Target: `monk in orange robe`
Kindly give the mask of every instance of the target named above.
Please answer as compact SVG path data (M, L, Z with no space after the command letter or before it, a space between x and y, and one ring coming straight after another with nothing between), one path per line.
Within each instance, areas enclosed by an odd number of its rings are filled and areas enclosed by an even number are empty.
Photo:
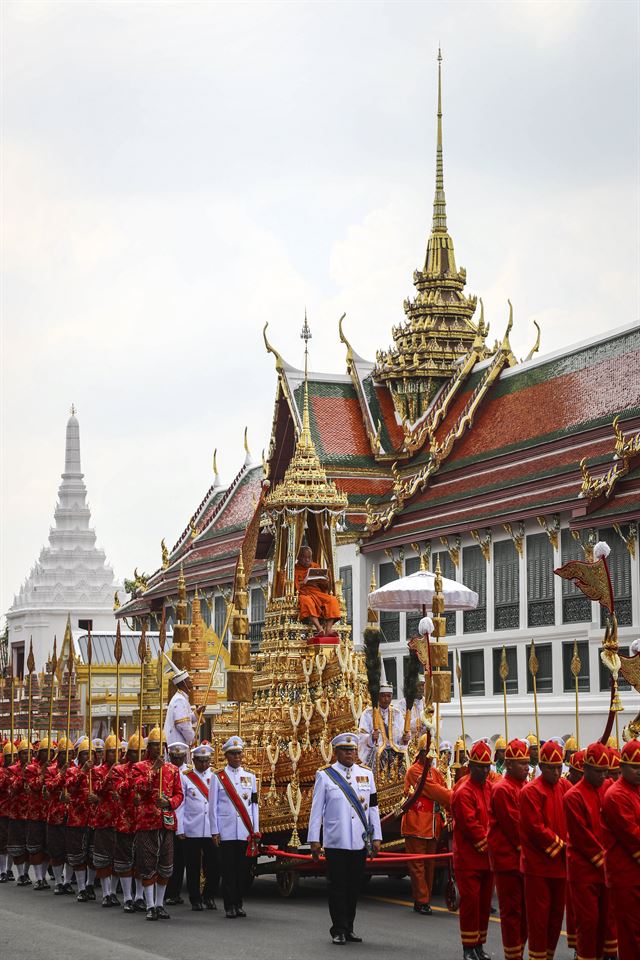
M336 635L331 629L341 616L339 601L335 596L324 591L320 588L321 583L303 583L310 568L320 569L319 564L312 562L312 550L305 546L300 549L295 567L295 587L299 597L300 617L301 621L309 621L315 629L317 636L328 635ZM324 580L324 585L328 585Z

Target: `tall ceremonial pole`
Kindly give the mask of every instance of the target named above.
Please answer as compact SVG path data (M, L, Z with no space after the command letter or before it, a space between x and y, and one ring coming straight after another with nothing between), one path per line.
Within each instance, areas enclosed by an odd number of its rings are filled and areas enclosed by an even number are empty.
M461 683L462 673L459 660L459 653L456 648L456 675L458 683L460 710L461 728L463 741L465 744L465 752L466 750L466 741L464 717L462 681Z
M140 641L138 647L138 653L140 661L140 678L139 711L140 716L139 725L138 763L140 762L142 754L143 718L144 696L144 666L146 651L146 621L143 621L142 625Z
M51 684L49 704L48 740L48 748L51 752L53 713L54 691L57 663L57 639L54 635L54 640L53 651L51 661L51 667L50 680Z
M11 662L8 665L9 690L10 692L10 741L13 747L15 732L14 700L14 683L13 666Z
M86 724L89 743L89 758L92 759L92 645L91 630L87 631L87 655L88 677L87 704L87 717ZM89 768L88 787L89 795L92 791L92 767Z
M574 639L573 653L571 663L571 671L574 677L575 695L575 725L577 749L580 749L579 707L579 677L582 666L578 651L577 639Z
M66 731L67 747L67 758L69 753L69 748L71 733L71 712L72 690L72 673L74 665L73 654L73 641L70 628L68 632L69 640L69 651L67 661L67 676L68 682L67 705L67 727Z
M119 723L120 713L120 664L123 652L121 634L120 622L118 619L116 629L116 636L114 644L114 658L116 665L116 704L115 727L115 733L119 751L120 737Z
M35 663L32 645L32 638L30 638L29 654L27 659L28 679L28 758L30 761L31 755L32 731L32 676L35 669Z
M217 669L217 667L222 647L230 622L233 610L233 604L228 602L226 617L223 629L218 640L218 646L214 656L213 665L210 672L209 682L204 700L197 713L198 723L197 738L199 744L200 741L200 732L203 722L209 695Z
M159 676L159 719L160 741L160 755L163 759L163 752L162 748L163 742L163 682L164 676L163 665L164 653L166 642L166 619L165 610L163 606L162 616L159 634L159 654L158 658ZM160 771L158 787L158 794L161 799L163 795L162 786L162 771Z
M539 748L540 740L539 717L538 709L537 688L537 683L536 679L539 667L538 659L535 653L535 643L533 637L531 640L531 650L528 664L532 679L533 686L534 708L536 731L536 736Z
M504 719L505 739L507 743L509 742L508 725L507 696L507 679L509 675L509 670L506 653L506 648L503 644L500 667L500 676L502 681L503 691L503 707Z

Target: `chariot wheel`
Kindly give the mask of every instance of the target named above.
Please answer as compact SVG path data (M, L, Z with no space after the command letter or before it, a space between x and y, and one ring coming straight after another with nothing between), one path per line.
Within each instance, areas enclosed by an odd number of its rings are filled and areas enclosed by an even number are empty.
M276 883L278 891L281 897L285 898L289 898L295 895L299 885L299 875L296 871L289 869L284 869L276 871Z

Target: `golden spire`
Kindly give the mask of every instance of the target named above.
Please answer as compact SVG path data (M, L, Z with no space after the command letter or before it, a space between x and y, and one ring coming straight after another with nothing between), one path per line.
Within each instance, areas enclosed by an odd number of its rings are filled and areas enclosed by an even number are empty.
M308 448L312 446L312 442L310 429L308 395L308 342L312 337L311 331L308 323L306 307L305 308L304 321L300 337L304 340L304 384L303 405L302 428L300 439L301 444Z
M442 54L439 46L438 53L438 90L437 113L437 136L436 159L436 177L433 207L433 216L432 233L447 233L446 216L446 204L444 188L443 167L442 120L441 73Z

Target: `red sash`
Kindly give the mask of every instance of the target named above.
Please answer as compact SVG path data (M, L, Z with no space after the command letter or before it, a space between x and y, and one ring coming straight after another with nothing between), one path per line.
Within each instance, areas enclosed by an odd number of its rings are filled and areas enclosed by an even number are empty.
M184 775L200 792L207 801L209 798L209 790L206 784L202 782L198 776L192 771L187 771Z
M218 778L249 834L247 845L247 856L254 857L258 855L258 841L260 838L260 834L254 831L253 824L245 806L231 781L224 770L215 772Z

